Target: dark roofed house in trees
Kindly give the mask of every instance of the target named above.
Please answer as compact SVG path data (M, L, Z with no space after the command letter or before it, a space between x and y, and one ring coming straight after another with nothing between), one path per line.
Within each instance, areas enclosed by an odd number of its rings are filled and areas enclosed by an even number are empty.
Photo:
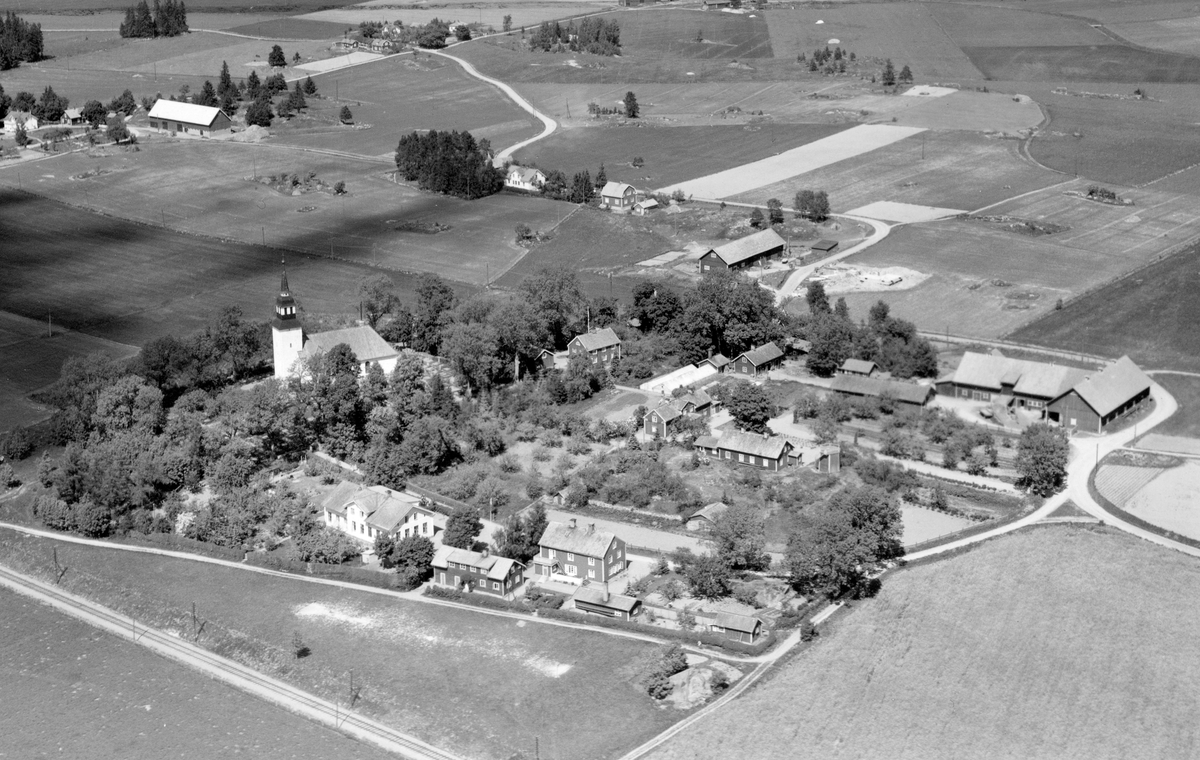
M837 371L838 375L853 375L865 377L871 377L878 370L878 365L873 361L850 358L844 361Z
M714 270L743 268L774 255L781 254L786 250L786 241L772 229L767 229L730 242L709 250L699 258L699 269L701 273Z
M769 342L763 345L741 354L732 361L732 373L754 376L767 372L781 365L784 358L784 352L773 342Z
M711 632L723 634L727 638L744 643L751 644L755 642L761 633L763 625L762 621L757 618L728 612L720 612L709 626Z
M579 584L586 582L605 583L625 570L626 563L625 542L610 532L596 528L593 523L581 528L574 517L567 522L550 521L539 541L539 554L533 561L536 573L542 579Z
M621 340L611 328L605 328L577 336L568 343L568 356L585 355L592 364L607 364L621 355Z
M605 583L595 586L581 585L571 598L574 608L585 613L595 614L627 621L637 616L640 611L641 605L640 600L634 597L610 593Z

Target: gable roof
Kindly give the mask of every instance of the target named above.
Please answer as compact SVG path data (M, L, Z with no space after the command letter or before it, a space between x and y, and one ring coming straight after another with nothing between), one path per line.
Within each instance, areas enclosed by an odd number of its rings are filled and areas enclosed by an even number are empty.
M783 357L784 353L773 341L748 351L742 353L738 358L745 358L757 367L769 362Z
M77 108L69 108L64 111L64 117L71 120L82 119L82 114L81 109Z
M345 516L347 508L352 505L356 506L364 512L368 524L387 533L392 533L413 510L429 511L421 508L417 499L406 494L390 490L383 486L373 486L364 488L358 484L347 481L341 483L328 493L322 501L322 508L332 513ZM430 513L437 524L444 525L446 517Z
M360 363L382 360L398 356L399 352L384 340L372 327L360 326L307 335L303 352L308 353L325 353L343 342L349 346Z
M159 99L152 108L149 114L149 118L160 118L200 125L211 126L222 112L219 108L163 99Z
M581 601L587 604L618 610L627 613L631 612L641 601L636 598L618 594L606 594L602 589L592 586L580 586L571 597L575 601Z
M658 201L653 198L648 198L635 204L637 208L645 210L653 209L658 207Z
M704 360L704 361L719 369L729 364L731 360L724 356L723 354L718 353Z
M1151 380L1127 355L1122 357L1099 372L1078 383L1073 389L1101 417L1106 416L1133 398L1150 388Z
M629 192L637 192L630 184L613 181L607 181L599 194L603 197L622 197Z
M784 438L777 436L765 437L761 435L739 432L728 432L718 438L710 436L703 436L696 439L695 445L710 448L717 448L750 455L776 460L780 459L792 444Z
M545 176L541 171L535 168L527 167L514 166L510 166L509 173L510 177L515 174L519 175L520 180L527 183L532 183L538 179L539 174L544 181Z
M834 391L876 398L886 394L899 401L922 405L926 403L935 390L932 386L853 375L836 375L829 388Z
M568 523L550 521L538 542L539 546L594 557L603 557L616 538L614 533L601 529L581 527L573 527Z
M578 335L571 341L573 342L577 340L584 349L589 352L597 351L614 345L618 345L622 342L615 332L610 328L606 327L597 331Z
M762 621L757 618L740 614L727 612L720 612L716 616L712 624L730 630L748 633L754 633L758 628L762 626Z
M703 518L712 521L728 510L728 505L722 502L714 502L705 506L690 516L688 521L699 518Z
M673 404L677 409L681 410L685 409L687 405L692 404L697 409L701 409L711 405L713 401L710 395L703 390L697 390L682 395L677 398L673 399Z
M507 578L514 566L520 564L515 560L494 555L490 553L485 556L484 553L442 545L437 550L431 563L434 568L447 569L450 563L462 564L486 571L486 577L490 580L503 580Z
M871 373L878 365L873 361L849 358L845 360L839 369L849 372L867 374Z
M671 402L664 402L650 412L656 414L665 422L669 422L682 416L682 412Z
M730 242L709 251L720 258L725 264L730 266L758 256L771 250L785 246L785 241L772 229L767 229Z
M1014 393L1050 399L1057 398L1083 380L1089 373L1085 370L1078 368L1004 357L1000 355L985 354L968 351L964 355L953 375L953 382L1000 391L1002 383L1014 385Z

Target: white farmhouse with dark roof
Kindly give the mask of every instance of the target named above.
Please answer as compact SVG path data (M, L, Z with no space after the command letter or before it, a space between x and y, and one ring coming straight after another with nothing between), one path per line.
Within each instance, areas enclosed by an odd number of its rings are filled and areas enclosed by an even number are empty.
M514 165L510 165L506 171L504 183L506 187L531 192L539 192L546 180L546 175L538 169Z
M149 127L163 132L195 134L203 137L230 129L232 125L231 118L219 108L163 99L159 99L152 108L149 114Z

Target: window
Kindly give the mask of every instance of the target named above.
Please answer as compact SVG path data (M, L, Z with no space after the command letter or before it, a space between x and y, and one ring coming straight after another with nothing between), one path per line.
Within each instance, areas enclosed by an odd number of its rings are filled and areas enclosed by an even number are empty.
M596 575L594 570L588 570L588 578L591 579L595 579Z
M587 557L589 566L594 566L595 564L595 558L591 557Z
M495 590L499 590L500 588L500 583L496 581L493 581L493 589Z
M568 551L567 556L567 560L570 561L574 561L575 557L574 558L574 553Z
M578 574L578 570L575 566L571 565L567 565L565 568L567 575L574 576Z
M549 558L553 559L556 558L556 550L552 549L547 550L549 554Z

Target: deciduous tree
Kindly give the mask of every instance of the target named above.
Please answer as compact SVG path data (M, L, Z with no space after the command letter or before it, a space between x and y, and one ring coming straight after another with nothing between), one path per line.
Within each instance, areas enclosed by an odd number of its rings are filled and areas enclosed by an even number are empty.
M1039 496L1049 496L1061 489L1065 481L1067 464L1069 459L1069 440L1064 429L1039 422L1027 427L1022 433L1018 445L1015 468L1020 476L1017 484Z

